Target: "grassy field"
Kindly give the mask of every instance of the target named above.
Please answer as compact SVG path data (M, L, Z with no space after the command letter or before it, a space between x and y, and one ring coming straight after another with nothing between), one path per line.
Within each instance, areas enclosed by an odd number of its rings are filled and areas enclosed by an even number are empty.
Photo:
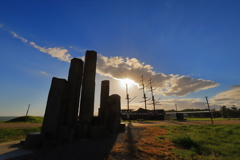
M178 147L171 151L180 159L204 159L209 160L213 159L220 160L235 160L239 159L240 155L240 124L236 125L192 125L170 126L160 126L160 128L168 130L168 134L165 136L160 135L156 137L160 142L164 139L169 139Z
M187 119L189 121L211 121L211 118L184 118ZM220 121L233 120L240 120L240 118L213 118L213 121Z
M24 122L33 123L42 123L43 121L43 117L31 116L20 116L22 117L18 117L7 121L0 121L0 123L26 123Z
M0 143L8 142L18 140L23 139L25 138L27 133L38 132L40 131L40 127L34 127L32 128L0 128Z
M211 119L209 118L185 118L187 122L188 121L211 121ZM221 121L236 120L240 120L240 118L213 118L213 121ZM132 123L145 122L149 122L160 121L158 120L145 120L139 121L135 120L131 120ZM165 119L165 121L177 121L176 118L167 118L169 119ZM121 120L121 122L128 122L128 120Z

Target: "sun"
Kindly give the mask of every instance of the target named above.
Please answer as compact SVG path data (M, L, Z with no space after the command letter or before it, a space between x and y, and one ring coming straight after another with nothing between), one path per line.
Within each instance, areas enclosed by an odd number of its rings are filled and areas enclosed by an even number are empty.
M129 85L127 86L129 87L131 86L136 83L132 80L127 78L125 79L119 79L119 80L123 86Z

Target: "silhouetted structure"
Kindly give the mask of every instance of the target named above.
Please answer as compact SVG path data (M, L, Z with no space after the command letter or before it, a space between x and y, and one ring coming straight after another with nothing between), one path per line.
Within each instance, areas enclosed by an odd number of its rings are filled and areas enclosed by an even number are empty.
M68 77L69 89L68 103L66 113L66 120L65 124L70 127L76 124L77 123L79 104L80 92L82 80L83 66L83 62L82 60L77 58L73 58L71 61Z
M186 120L184 118L184 114L182 113L176 113L176 117L177 119L175 120Z
M86 53L85 60L84 71L83 75L82 90L81 95L80 112L79 119L81 127L81 134L86 138L89 132L93 116L94 110L94 103L95 85L96 65L97 57L97 53L94 51L87 51Z
M109 84L110 84L109 80L105 80L101 82L101 87L100 104L99 113L98 115L100 123L103 125L104 129L107 129L107 125L109 112L109 103L108 105L109 97Z
M121 112L121 118L124 120L128 120L127 115L128 113L130 116L130 120L136 120L140 119L145 120L164 120L165 114L164 110L162 109L153 110L149 110L141 108L140 108L137 110L129 109L131 110L126 109L122 109Z
M116 132L120 130L120 117L121 103L121 99L119 95L114 94L109 97L109 122L108 120L109 124L109 131L114 132Z
M46 138L53 138L58 137L58 132L59 126L64 125L64 120L68 97L68 95L69 87L67 82L65 79L61 79L53 77L48 97L47 104L43 121L41 132Z
M73 58L70 65L68 80L53 77L48 97L46 109L42 126L41 133L33 133L27 134L24 144L25 148L41 147L46 147L58 145L64 142L70 142L79 138L95 138L101 136L105 132L118 132L122 129L125 129L125 125L120 124L120 111L121 107L120 100L120 96L116 94L109 96L109 81L102 81L101 92L101 102L99 112L99 117L93 117L94 107L95 81L96 69L97 53L94 51L87 51L85 57L84 70L83 67L83 62L81 59ZM81 85L82 87L79 119L78 121L78 116L80 93Z

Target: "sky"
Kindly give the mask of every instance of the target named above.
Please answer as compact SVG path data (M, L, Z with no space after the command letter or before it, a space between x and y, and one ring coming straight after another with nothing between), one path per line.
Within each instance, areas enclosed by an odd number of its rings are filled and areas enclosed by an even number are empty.
M240 1L228 0L186 0L182 1L176 0L131 0L100 1L96 0L84 1L50 1L38 0L34 1L26 0L21 1L15 0L0 0L0 7L0 116L24 116L30 103L29 115L43 116L45 111L47 99L52 77L67 79L71 59L75 57L84 59L86 50L93 50L97 52L97 66L94 113L96 116L99 107L101 80L110 80L110 94L119 94L121 98L121 109L127 109L126 92L126 87L123 79L129 78L135 82L128 85L129 98L134 98L130 103L130 109L145 108L143 101L143 93L141 81L141 76L143 76L147 99L151 98L149 80L151 79L155 99L160 99L156 109L162 109L169 110L174 109L177 103L178 110L187 109L207 109L206 95L211 108L219 109L223 105L240 107L240 76L239 72L240 64ZM147 104L147 109L154 109L150 100Z

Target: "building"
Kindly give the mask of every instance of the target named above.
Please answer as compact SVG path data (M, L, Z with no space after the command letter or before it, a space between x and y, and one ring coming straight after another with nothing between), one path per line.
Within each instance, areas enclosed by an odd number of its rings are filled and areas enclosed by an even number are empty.
M149 110L141 108L137 109L139 110L129 109L130 110L126 109L122 109L121 112L121 118L124 120L128 120L128 116L126 115L129 115L130 120L140 120L138 119L145 120L164 120L165 114L164 110L162 109L153 110Z
M209 111L180 111L178 112L166 112L166 119L171 118L176 118L176 113L182 113L185 119L186 118L210 118L212 116L213 118L217 118L222 117L221 112L219 111L210 111L210 114Z

